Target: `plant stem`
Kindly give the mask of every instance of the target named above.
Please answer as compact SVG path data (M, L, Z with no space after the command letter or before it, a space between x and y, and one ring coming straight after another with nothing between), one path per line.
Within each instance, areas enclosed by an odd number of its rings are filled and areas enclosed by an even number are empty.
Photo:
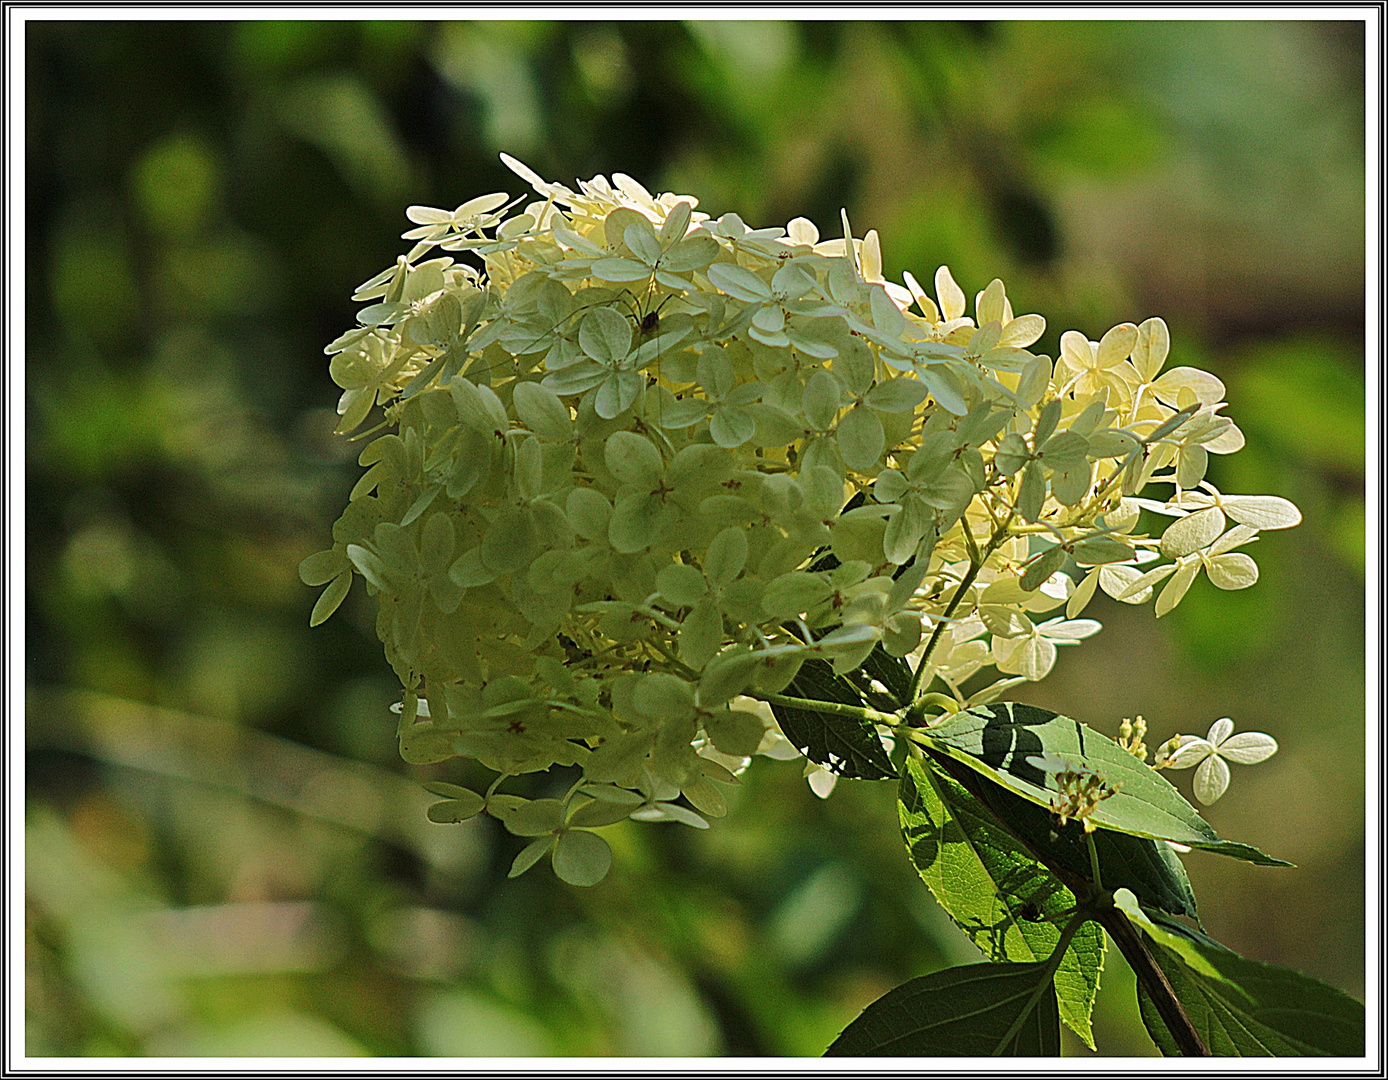
M1092 832L1085 832L1085 838L1089 856L1094 887L1099 892L1103 892L1103 887L1096 844Z
M909 706L914 703L920 688L920 683L929 661L949 620L985 563L1006 537L1016 512L1014 506L1000 525L995 528L984 550L980 553L973 541L966 516L961 524L971 551L970 566L949 604L940 617L912 677L905 704Z
M876 724L881 724L895 727L900 726L902 720L898 716L865 708L838 703L813 700L780 694L749 690L747 695L776 705L824 714L849 716Z
M1142 987L1147 993L1183 1056L1212 1056L1203 1039L1140 935L1123 912L1111 907L1097 914L1097 919L1125 957Z

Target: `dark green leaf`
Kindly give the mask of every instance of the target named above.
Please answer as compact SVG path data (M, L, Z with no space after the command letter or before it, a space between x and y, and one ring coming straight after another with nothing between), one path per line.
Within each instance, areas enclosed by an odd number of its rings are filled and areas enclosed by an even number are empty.
M824 1056L1059 1056L1059 1027L1056 997L1043 964L1000 964L986 963L951 968L905 982L868 1006L836 1039Z
M904 707L908 702L912 672L905 658L891 657L879 643L869 655L862 668L867 675L884 685L900 707Z
M1052 954L1060 937L1062 914L1075 906L1075 896L958 783L927 765L908 758L901 780L898 807L902 832L913 864L940 904L962 930L991 960L1024 963L1044 961ZM1060 1011L1067 1024L1093 1048L1090 1019L1103 963L1105 937L1100 927L1091 921L1080 928L1055 974Z
M873 780L894 779L896 774L874 727L867 721L853 717L825 714L778 705L771 706L785 736L811 760L844 777ZM862 707L864 703L856 689L846 680L835 675L831 666L823 660L811 659L806 661L786 692L790 696Z
M1082 828L1074 822L1056 831L1050 812L994 783L950 758L940 758L939 763L979 806L984 808L1042 862L1074 881L1090 881L1092 870ZM1105 888L1128 888L1145 904L1176 914L1198 918L1195 898L1183 864L1167 843L1100 828L1093 835Z
M1155 916L1163 930L1189 939L1218 976L1196 970L1174 950L1145 937L1155 959L1212 1053L1218 1056L1317 1056L1360 1057L1365 1053L1364 1005L1339 990L1294 970L1248 960L1176 922ZM1146 992L1139 992L1141 1015L1154 1041L1166 1056L1177 1054L1175 1044Z
M1096 826L1157 840L1168 840L1266 865L1291 865L1269 857L1249 846L1221 840L1212 828L1166 779L1111 740L1072 719L1042 709L1007 702L977 706L950 717L928 732L930 744L1034 803L1048 807L1055 791L1054 781L1030 759L1048 754L1101 776L1110 786L1120 786L1116 794L1100 802L1091 819Z

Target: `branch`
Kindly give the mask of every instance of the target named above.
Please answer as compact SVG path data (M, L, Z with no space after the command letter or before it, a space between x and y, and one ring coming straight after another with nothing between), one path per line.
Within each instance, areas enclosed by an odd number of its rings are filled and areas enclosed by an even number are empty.
M747 695L774 705L830 715L848 716L873 723L896 727L901 724L901 719L896 715L865 708L838 703L821 701L779 694L748 690Z
M1138 981L1151 999L1183 1056L1212 1056L1203 1039L1192 1023L1184 1007L1140 935L1124 913L1115 908L1110 908L1097 914L1097 919L1121 951L1136 975Z

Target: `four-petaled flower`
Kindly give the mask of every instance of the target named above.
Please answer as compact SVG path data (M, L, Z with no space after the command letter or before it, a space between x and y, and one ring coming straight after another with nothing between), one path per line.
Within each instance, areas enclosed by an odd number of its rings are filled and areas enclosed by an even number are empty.
M1204 805L1212 805L1227 789L1230 775L1226 760L1242 764L1254 764L1264 761L1277 751L1279 745L1271 736L1258 732L1246 732L1235 735L1233 721L1228 718L1220 718L1212 725L1205 738L1182 735L1180 744L1163 763L1163 767L1181 769L1198 765L1193 786L1195 797Z

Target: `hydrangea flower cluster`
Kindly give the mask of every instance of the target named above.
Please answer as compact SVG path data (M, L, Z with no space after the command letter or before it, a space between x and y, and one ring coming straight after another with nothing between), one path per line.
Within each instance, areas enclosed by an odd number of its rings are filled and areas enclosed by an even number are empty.
M343 435L363 427L362 475L325 551L304 560L302 579L325 587L311 618L319 624L339 606L357 577L379 602L378 633L404 688L399 744L411 763L471 756L503 776L580 765L583 775L564 799L533 801L442 786L441 821L487 810L532 842L518 869L548 854L567 881L602 877L611 855L592 828L627 818L704 823L725 809L717 784L733 782L752 753L785 751L768 710L808 663L854 673L876 649L911 660L910 709L880 714L885 725L991 700L1016 683L1045 677L1058 653L1101 628L1080 615L1095 591L1169 612L1202 570L1218 588L1245 589L1258 575L1244 548L1263 530L1294 526L1301 515L1280 497L1224 495L1204 480L1208 456L1243 446L1217 377L1189 367L1165 369L1169 334L1161 318L1113 326L1097 342L1072 329L1062 336L1059 360L1030 351L1046 329L1041 315L1016 313L999 279L968 300L945 266L936 271L932 298L912 276L886 281L877 233L824 240L808 219L754 230L733 213L711 220L690 196L651 193L621 173L566 188L504 158L539 196L523 207L495 193L452 210L410 207L412 250L356 291L359 324L328 346ZM1137 531L1142 509L1176 519L1160 536ZM990 664L1001 677L967 697L962 684ZM1165 501L1142 497L1152 484L1171 488Z

